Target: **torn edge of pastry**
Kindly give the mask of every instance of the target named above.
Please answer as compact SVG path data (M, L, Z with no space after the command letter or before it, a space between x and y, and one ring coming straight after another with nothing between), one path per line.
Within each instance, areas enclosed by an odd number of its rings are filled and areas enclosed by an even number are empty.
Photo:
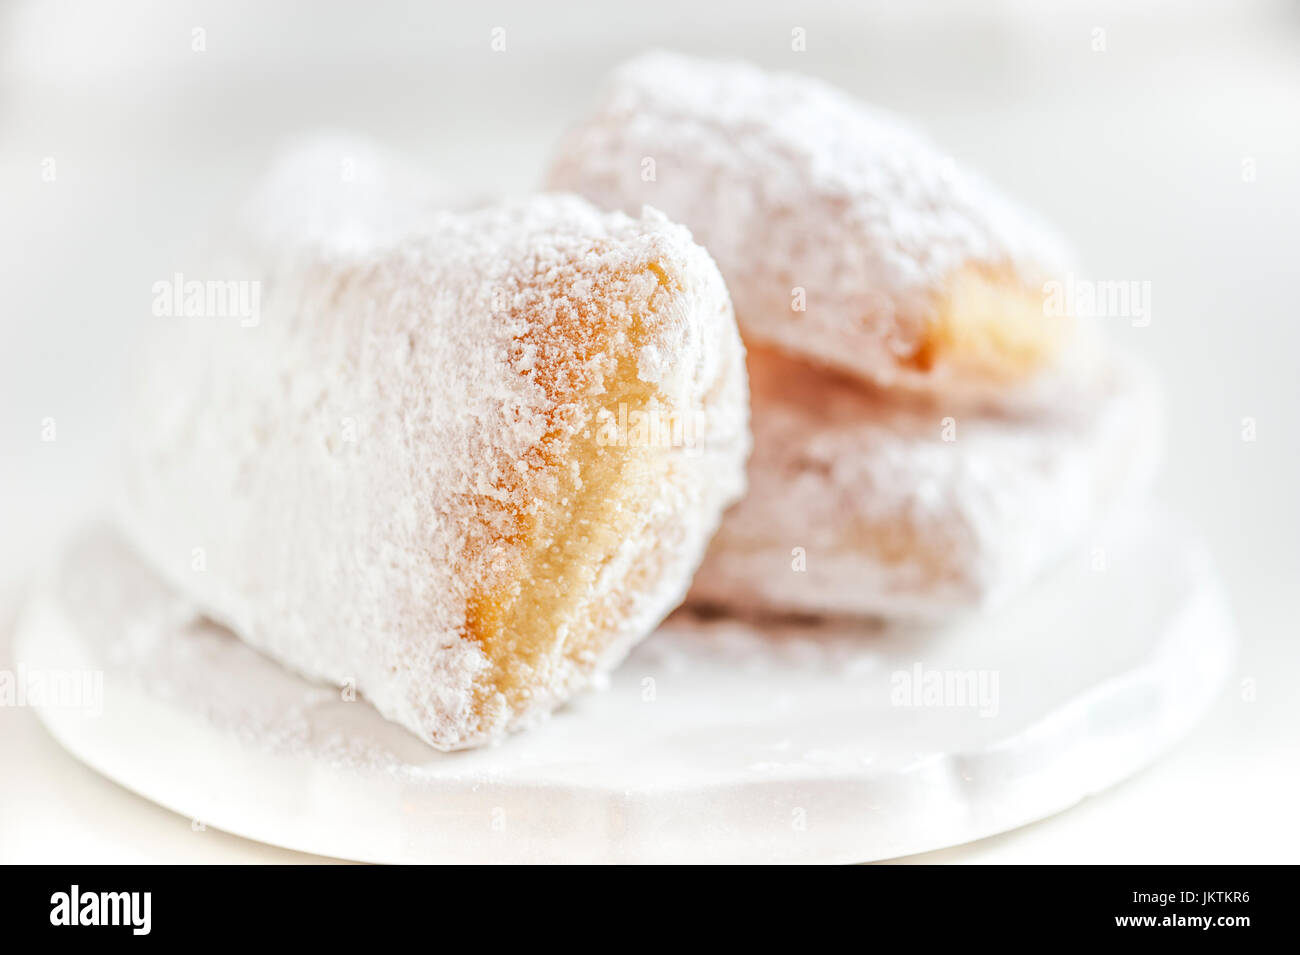
M957 163L904 121L807 76L765 72L744 63L711 61L658 52L639 56L616 71L601 103L562 143L550 169L550 186L576 191L604 207L633 211L650 204L686 225L715 257L732 291L738 320L747 339L779 346L791 353L884 386L988 396L1016 392L1028 399L1053 368L1069 368L1090 360L1090 333L1077 319L1049 309L1046 285L1071 271L1073 256L1057 233Z
M474 689L487 721L494 710L522 713L547 687L564 687L606 657L611 637L627 629L624 619L639 593L657 590L661 556L674 550L674 538L694 538L702 548L726 503L739 496L742 485L734 466L747 452L744 357L734 329L721 280L706 255L663 217L651 212L643 220L650 233L672 241L650 241L638 249L607 240L574 247L563 260L546 262L509 291L507 310L521 330L510 347L510 366L545 393L545 428L538 441L474 503L487 533L469 543L467 564L481 563L480 548L493 548L493 572L467 598L465 631L483 650L490 665ZM702 492L687 483L717 483L704 496L715 502L714 513L674 514L671 508ZM714 475L703 467L710 456L724 468ZM724 416L728 421L700 424L705 415ZM690 327L701 321L719 326L711 330ZM676 526L692 516L699 527ZM716 460L716 451L731 455L731 462ZM711 456L699 441L715 443Z
M270 229L250 234L251 261L268 285L257 327L194 321L159 330L128 438L126 531L139 552L177 589L247 642L310 678L353 685L383 713L441 750L479 745L536 721L612 667L680 602L724 509L742 493L749 438L745 358L725 285L711 257L681 228L654 211L637 218L599 211L579 197L549 194L466 213L399 211L412 192L388 171L362 200L300 220L300 194L259 190ZM657 415L668 440L618 432L622 420ZM198 541L205 547L205 572L192 573L188 556ZM339 420L354 420L362 437L340 441ZM331 153L307 150L312 165Z

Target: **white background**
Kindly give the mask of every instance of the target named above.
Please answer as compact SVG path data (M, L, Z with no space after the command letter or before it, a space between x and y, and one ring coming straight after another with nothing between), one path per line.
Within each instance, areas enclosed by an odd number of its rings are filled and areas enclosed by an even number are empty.
M1300 837L1292 815L1300 796L1300 649L1297 645L1300 306L1300 5L1278 2L1132 4L702 2L401 4L157 2L9 4L0 14L0 669L10 666L4 644L27 583L73 525L106 506L111 480L126 357L149 316L151 286L201 255L208 233L283 135L324 125L367 131L425 161L448 183L469 193L523 193L536 186L549 147L590 101L603 73L629 54L657 45L809 72L914 117L951 151L1054 219L1076 242L1095 278L1151 282L1153 322L1144 329L1113 320L1112 333L1160 369L1170 404L1168 464L1157 494L1205 532L1229 588L1245 645L1230 687L1203 726L1155 768L1059 817L925 860L1095 862L1298 861ZM88 771L56 747L27 710L0 708L0 861L285 861L302 857L192 826ZM491 52L491 29L506 28L506 51ZM793 27L807 30L807 51L790 50ZM57 441L41 441L43 419L56 420ZM1256 440L1242 440L1245 418L1255 420ZM192 50L195 28L204 30L205 52ZM41 177L53 157L56 179Z

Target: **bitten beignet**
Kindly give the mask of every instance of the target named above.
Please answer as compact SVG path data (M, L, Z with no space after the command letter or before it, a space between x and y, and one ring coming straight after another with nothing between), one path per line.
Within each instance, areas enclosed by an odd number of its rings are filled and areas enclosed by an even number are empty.
M681 228L652 212L638 219L600 212L578 198L550 195L464 214L429 211L415 222L388 215L350 217L351 222L383 221L385 226L337 241L316 231L261 262L261 317L255 328L225 319L169 319L140 389L128 452L129 535L161 574L246 641L307 676L355 687L385 714L442 750L477 745L540 717L616 663L680 601L723 509L741 493L748 446L746 368L726 289L710 257ZM625 408L693 419L692 446L612 440L599 426ZM254 247L267 240L252 227Z

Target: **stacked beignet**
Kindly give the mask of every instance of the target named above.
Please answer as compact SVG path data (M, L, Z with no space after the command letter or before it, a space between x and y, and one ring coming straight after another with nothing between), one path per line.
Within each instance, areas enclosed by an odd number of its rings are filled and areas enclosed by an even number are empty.
M743 337L749 345L755 443L748 496L728 514L693 587L693 598L739 609L935 617L998 601L1044 569L1115 504L1150 480L1158 444L1157 401L1141 368L1100 348L1090 329L1044 308L1044 284L1069 269L1070 255L1053 232L902 123L813 79L656 52L621 67L597 110L564 140L550 172L549 186L576 192L607 208L635 211L649 205L684 223L717 260L730 289Z
M728 512L691 589L696 602L778 612L936 619L1000 602L1015 593L1153 476L1157 454L1158 404L1148 376L1129 361L1110 363L1094 382L1087 406L1020 415L995 408L958 413L927 396L896 396L761 348L749 348L753 445L746 496Z

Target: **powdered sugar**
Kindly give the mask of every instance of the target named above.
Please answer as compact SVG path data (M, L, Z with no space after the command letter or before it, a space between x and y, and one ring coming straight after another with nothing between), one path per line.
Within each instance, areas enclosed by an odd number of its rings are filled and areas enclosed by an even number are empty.
M750 353L755 442L747 497L729 512L693 585L692 598L736 609L937 618L1006 600L1047 568L1114 509L1145 491L1153 476L1160 446L1159 401L1145 370L1121 356L1102 365L1074 407L1024 417L885 395L766 352Z
M760 608L799 612L938 616L1003 598L1038 573L1126 492L1149 481L1156 456L1155 398L1141 371L1104 354L1091 336L1051 322L1037 298L1042 282L1065 269L1071 257L1057 234L955 162L905 122L808 77L763 72L748 65L653 52L619 68L601 105L562 144L548 180L611 208L657 207L689 226L721 264L747 339L763 346L753 359L756 451L750 466L751 492L728 516L693 587L695 597L742 610Z
M957 164L898 118L864 105L813 79L790 74L768 74L741 63L701 61L664 52L641 56L618 70L601 105L562 145L548 178L553 187L576 190L604 207L634 211L647 203L688 226L716 258L729 286L746 336L887 385L940 385L948 368L918 370L897 361L921 347L941 293L960 268L1010 271L1031 290L1063 269L1070 256L1054 232Z
M474 744L538 717L618 659L679 600L722 508L739 493L746 444L744 366L724 286L707 255L679 228L654 215L639 220L599 212L578 198L546 196L463 215L424 208L417 215L406 176L376 172L361 195L344 191L346 209L321 209L302 219L304 190L276 186L295 177L282 165L259 195L246 243L264 286L262 322L254 329L207 319L159 328L150 375L142 382L129 441L129 533L165 578L247 641L310 677L357 686L382 712L443 749ZM643 316L656 359L646 366L669 404L709 409L710 432L700 453L646 493L641 535L671 529L661 542L632 534L623 544L623 565L639 567L638 590L622 599L623 614L600 635L601 655L551 670L524 704L485 691L494 663L467 633L467 609L478 594L523 587L512 539L551 506L564 467L544 451L588 427L583 402L603 388L624 340L581 336L584 311L612 302ZM676 287L663 291L647 264L669 273ZM620 587L616 559L598 586ZM334 190L305 190L328 203ZM662 547L648 568L643 555Z

